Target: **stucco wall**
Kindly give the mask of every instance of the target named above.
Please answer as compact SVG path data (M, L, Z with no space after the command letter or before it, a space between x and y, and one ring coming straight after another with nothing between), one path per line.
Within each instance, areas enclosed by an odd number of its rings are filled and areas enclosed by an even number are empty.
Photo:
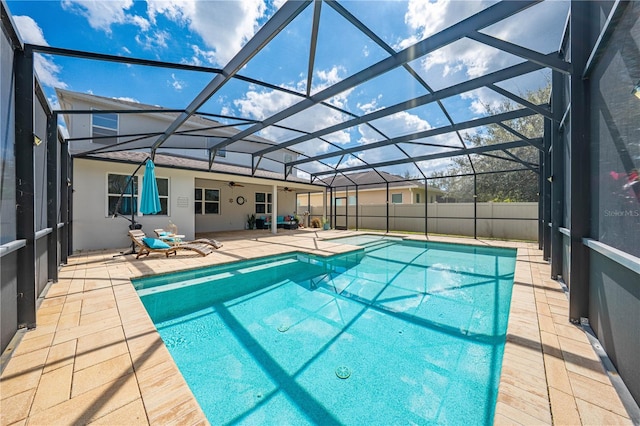
M179 233L185 235L185 239L194 239L196 232L209 232L245 229L247 215L255 212L255 192L273 192L273 184L269 182L243 184L244 187L228 187L229 179L212 173L156 167L156 178L169 178L169 216L146 215L135 217L136 222L142 224L147 235L153 235L154 228L166 228L170 221L177 225ZM79 159L74 159L73 204L73 251L112 248L126 248L131 244L127 233L130 222L124 218L107 216L107 174L112 173L128 175L135 170L136 165L113 162ZM220 215L196 215L194 205L194 187L221 189ZM295 192L277 191L279 215L292 214L295 210ZM246 200L245 204L237 205L237 196L243 196ZM139 185L141 186L144 166L138 172ZM216 175L217 179L209 178Z
M122 217L113 218L107 215L107 174L112 173L128 175L135 170L135 165L79 159L74 159L73 201L74 205L73 214L73 251L108 248L126 247L131 244L127 233L130 222ZM169 178L169 216L158 216L152 215L136 216L135 220L143 225L143 229L149 235L153 233L153 228L165 228L170 220L177 225L180 233L190 239L194 238L193 176L185 171L156 167L156 177ZM139 183L141 185L144 166L138 171ZM178 200L186 198L187 202L178 204Z
M220 215L195 215L195 227L198 232L212 232L230 230L244 230L248 215L256 213L255 204L255 192L272 193L273 189L272 185L247 184L242 187L228 187L228 181L226 181L199 178L194 180L196 187L220 190ZM295 193L281 190L277 192L277 207L278 215L290 215L294 213L295 209ZM237 204L237 197L242 196L247 201L242 205ZM260 216L265 215L260 213L255 215Z

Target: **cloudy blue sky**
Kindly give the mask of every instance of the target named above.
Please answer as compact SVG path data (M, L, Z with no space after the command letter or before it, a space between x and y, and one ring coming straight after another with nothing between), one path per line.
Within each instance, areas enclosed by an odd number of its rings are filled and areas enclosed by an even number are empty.
M6 1L22 38L27 43L149 59L222 68L283 3L279 0L207 1L188 0L32 1ZM40 55L37 59L37 73L53 106L57 108L54 87L172 108L185 108L213 77L209 74ZM362 0L339 2L397 52L493 4L487 1L421 0L369 1ZM311 90L315 93L387 57L383 49L356 29L330 7L323 4ZM241 74L304 94L307 89L307 73L313 6L309 6L242 70ZM468 39L462 39L411 63L412 68L435 90L519 63L521 59ZM568 1L546 1L482 31L488 34L543 53L557 50L569 6ZM398 69L368 81L329 100L332 105L358 116L427 93L403 68ZM227 85L207 102L200 111L261 120L299 101L301 97L246 83L235 82ZM437 105L431 104L377 120L376 128L390 137L450 124ZM487 88L444 99L443 103L456 123L485 114L484 105L502 102L501 96ZM349 117L336 109L318 107L289 118L284 124L305 131L312 131L344 121ZM331 142L342 147L363 145L380 139L381 135L367 126L356 126L328 136ZM548 73L540 71L499 85L515 93L523 93L548 83ZM291 139L300 133L269 127L259 135L277 141ZM309 155L334 150L327 143L311 141L295 147ZM400 155L390 149L375 152L367 151L361 158L374 162ZM449 136L440 138L443 144L457 143ZM356 158L349 158L353 165L360 164Z

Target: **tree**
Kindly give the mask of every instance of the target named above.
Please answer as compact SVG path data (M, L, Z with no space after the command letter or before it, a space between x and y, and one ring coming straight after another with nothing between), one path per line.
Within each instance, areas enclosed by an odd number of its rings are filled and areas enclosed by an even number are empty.
M474 196L473 176L459 176L476 174L477 201L515 202L538 201L538 175L533 170L485 174L490 172L524 169L528 163L534 170L539 160L539 151L532 145L509 150L510 155L500 151L489 152L483 155L471 155L471 163L468 156L452 157L452 166L442 171L433 174L429 177L457 176L452 178L431 180L431 182L447 193L448 197L460 201L467 201ZM467 147L478 147L514 141L520 139L513 133L500 125L490 125L477 132L463 137ZM542 137L543 132L543 119L539 114L512 120L502 123L528 138ZM521 97L537 105L548 103L551 89L549 85L534 91L530 91ZM484 107L488 115L494 115L522 108L519 104L506 99L496 107L485 103Z

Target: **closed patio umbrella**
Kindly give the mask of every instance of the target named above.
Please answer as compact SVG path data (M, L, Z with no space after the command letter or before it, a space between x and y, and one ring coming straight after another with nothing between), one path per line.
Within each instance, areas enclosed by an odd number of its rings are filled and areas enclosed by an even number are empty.
M155 166L152 160L150 158L146 164L143 182L140 207L140 212L144 214L155 214L161 211L162 209L159 196L157 184L155 176Z

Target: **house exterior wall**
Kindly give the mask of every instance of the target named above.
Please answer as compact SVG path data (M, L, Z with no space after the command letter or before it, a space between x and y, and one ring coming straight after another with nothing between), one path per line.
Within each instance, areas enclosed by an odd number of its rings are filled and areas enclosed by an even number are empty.
M248 183L241 187L228 187L229 179L219 174L167 168L155 166L156 178L169 178L169 214L160 216L152 215L136 215L135 221L143 225L143 230L148 235L153 235L153 229L167 227L170 221L176 225L180 234L184 234L186 240L195 239L195 233L245 229L247 215L255 212L255 192L273 192L273 185L270 181L255 179L256 184ZM109 173L129 175L135 170L136 165L132 164L76 158L74 164L73 200L74 204L73 215L73 251L113 248L127 248L131 242L127 233L130 222L122 217L113 218L107 215L107 177ZM220 215L195 215L194 192L195 187L220 189ZM295 210L295 193L278 191L278 215L292 214ZM237 196L243 196L247 201L242 205L237 205ZM144 171L143 166L138 172L139 189Z
M118 114L118 134L140 134L164 131L178 115L174 113L148 113L146 114ZM199 138L174 134L171 139L173 145L181 144L192 147L199 145L199 149L188 149L172 148L163 150L170 154L209 160L209 154L206 148L206 137ZM63 101L70 104L69 109L87 110L96 109L108 110L133 108L129 106L97 97L91 98L73 96L73 94L66 94ZM87 138L92 136L92 114L66 114L65 118L69 132L70 138ZM297 153L290 150L280 150L270 154L261 161L260 165L261 169L282 173L285 156L290 155L293 160L297 159ZM219 163L251 167L252 159L250 154L229 151L223 156L217 155L215 161ZM70 141L70 148L71 155L100 148L106 145L86 139L86 141ZM199 127L187 122L179 130L197 129ZM149 140L153 140L156 136L152 136L144 142L147 146ZM292 177L296 175L296 169L291 172ZM269 156L279 161L274 161Z
M128 175L134 171L136 166L131 164L81 159L74 159L73 164L74 171L73 192L73 224L74 228L73 239L73 251L127 247L131 242L127 233L130 222L124 218L107 216L107 177L109 173ZM136 222L141 223L145 232L150 236L153 229L166 227L170 220L178 226L178 231L188 239L193 239L195 233L193 215L193 178L190 172L156 167L156 177L169 178L169 216L148 215L135 217ZM189 201L185 207L182 202L178 206L178 200L185 196ZM139 185L144 173L144 166L138 172Z
M377 188L375 189L359 189L358 194L358 204L362 205L386 203L386 188ZM420 194L420 204L425 203L425 193L424 189L418 188L399 188L389 187L389 201L391 202L392 198L392 194L402 194L402 204L416 204L416 194ZM311 202L311 206L322 206L322 200L323 194L319 193L314 193L310 195ZM356 196L355 189L350 189L348 192L342 191L333 192L335 197ZM435 201L435 197L441 193L438 191L428 191L430 203ZM306 194L301 194L299 204L301 206L307 206L307 198Z
M195 178L195 187L213 189L220 189L220 215L204 214L195 214L195 227L198 232L210 232L245 229L248 215L255 214L259 217L266 214L256 213L255 192L272 193L273 189L271 185L253 184L246 184L242 187L229 187L228 181L215 180L200 178ZM291 192L277 191L277 215L292 215L295 210L295 193ZM240 196L245 198L245 203L240 206L237 201Z

